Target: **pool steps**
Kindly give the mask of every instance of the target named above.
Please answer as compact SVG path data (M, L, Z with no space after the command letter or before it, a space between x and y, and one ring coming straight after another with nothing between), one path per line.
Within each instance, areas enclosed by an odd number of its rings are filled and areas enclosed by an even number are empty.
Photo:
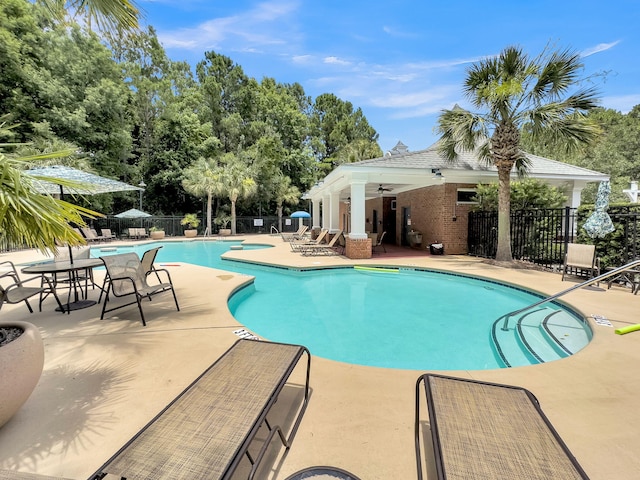
M502 331L500 322L495 322L492 331L492 338L498 359L507 367L521 365L527 363L543 363L564 358L575 353L589 343L591 337L590 330L584 326L578 318L563 310L559 310L547 307L542 307L522 314L508 331Z

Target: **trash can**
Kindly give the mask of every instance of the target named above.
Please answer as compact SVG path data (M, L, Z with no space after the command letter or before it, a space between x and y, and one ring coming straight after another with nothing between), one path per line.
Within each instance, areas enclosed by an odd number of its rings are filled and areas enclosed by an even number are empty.
M443 255L444 253L444 247L442 243L433 243L429 245L430 249L430 253L433 255Z
M422 233L416 230L413 230L407 233L407 240L410 246L413 247L419 247L422 243Z

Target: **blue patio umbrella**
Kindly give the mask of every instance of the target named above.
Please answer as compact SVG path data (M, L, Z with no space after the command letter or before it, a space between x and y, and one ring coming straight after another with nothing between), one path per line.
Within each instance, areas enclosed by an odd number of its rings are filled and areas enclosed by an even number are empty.
M131 219L151 217L152 215L140 210L133 208L128 210L127 210L118 214L114 215L114 217L119 218L127 218Z
M291 218L298 218L299 220L299 226L303 226L303 219L306 218L311 218L311 216L308 212L304 211L296 211L291 214Z
M610 181L604 181L599 184L595 205L595 210L586 221L583 226L584 229L591 238L603 238L609 233L613 232L615 228L607 212L609 203L610 187Z

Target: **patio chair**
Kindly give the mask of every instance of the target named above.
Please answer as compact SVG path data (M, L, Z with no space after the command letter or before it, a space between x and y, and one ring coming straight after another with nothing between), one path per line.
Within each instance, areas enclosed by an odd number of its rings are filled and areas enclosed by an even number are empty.
M154 295L169 291L172 293L177 310L180 310L169 272L165 269L153 269L157 276L161 272L165 273L168 281L155 285L149 285L147 281L147 275L137 254L132 252L101 257L107 270L105 280L106 286L104 290L106 294L101 315L102 320L106 313L135 304L137 304L143 326L147 326L141 302L145 298L151 299ZM121 297L134 296L134 301L107 309L111 294L115 297Z
M294 240L290 242L290 244L292 251L297 252L301 251L305 246L310 245L321 245L329 231L325 229L321 231L317 238L314 240L309 241L301 240Z
M0 285L0 310L5 303L12 304L17 304L24 301L31 314L33 310L27 299L37 295L41 295L45 292L50 293L54 296L62 313L66 312L55 291L53 285L47 277L33 277L25 280L21 280L16 269L14 264L10 261L0 262L1 267L6 269L6 273L0 274L0 279L5 278L11 278L11 284ZM24 285L34 281L40 282L40 286L36 287L26 286ZM41 304L39 309L41 312Z
M428 409L428 419L431 435L438 480L453 479L518 479L537 480L560 479L567 480L589 479L541 409L535 396L524 388L432 374L426 374L419 377L416 385L415 446L419 480L423 480L423 464L421 454L421 425L425 420L420 419L421 387L423 383Z
M383 243L384 238L386 234L386 231L383 231L379 238L378 238L376 242L372 247L372 252L375 252L375 249L378 247L382 247L382 248L385 254L386 253L386 249Z
M564 281L565 275L571 274L578 275L584 272L588 273L588 278L592 278L600 275L600 259L596 257L595 245L580 244L568 243L567 250L562 270L562 276L561 280Z
M89 282L94 289L95 286L92 268L87 268L84 272L72 276L69 272L54 274L49 278L54 287L57 288L61 285L64 287L68 286L70 290L76 286L71 283L72 277L76 282L79 287L84 280L84 289L80 288L83 293L83 298L88 290ZM71 247L71 251L68 246L58 246L58 248L54 254L54 261L59 262L68 262L72 258L75 260L91 258L91 250L89 246L85 246ZM40 305L43 301L50 292L45 292L40 299Z
M310 245L302 246L300 250L301 254L306 256L313 255L337 255L339 246L336 246L340 238L343 234L343 230L339 230L332 238L328 244L314 245Z

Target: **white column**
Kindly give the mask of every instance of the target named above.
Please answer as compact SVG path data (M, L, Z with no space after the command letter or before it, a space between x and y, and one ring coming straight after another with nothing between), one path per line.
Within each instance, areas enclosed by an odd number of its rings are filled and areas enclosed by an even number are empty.
M320 200L316 199L312 199L312 221L313 227L314 229L322 227L321 226L321 219Z
M322 228L324 229L328 228L330 220L330 196L326 193L322 198Z
M329 233L335 233L339 230L340 220L340 192L332 192L330 200L330 222L328 226L329 228Z
M365 190L366 180L362 180L352 179L351 184L351 230L349 233L349 238L354 239L367 239L365 220Z
M579 207L581 203L581 193L585 186L586 186L586 182L582 181L574 181L573 186L569 200L569 206L573 208Z

